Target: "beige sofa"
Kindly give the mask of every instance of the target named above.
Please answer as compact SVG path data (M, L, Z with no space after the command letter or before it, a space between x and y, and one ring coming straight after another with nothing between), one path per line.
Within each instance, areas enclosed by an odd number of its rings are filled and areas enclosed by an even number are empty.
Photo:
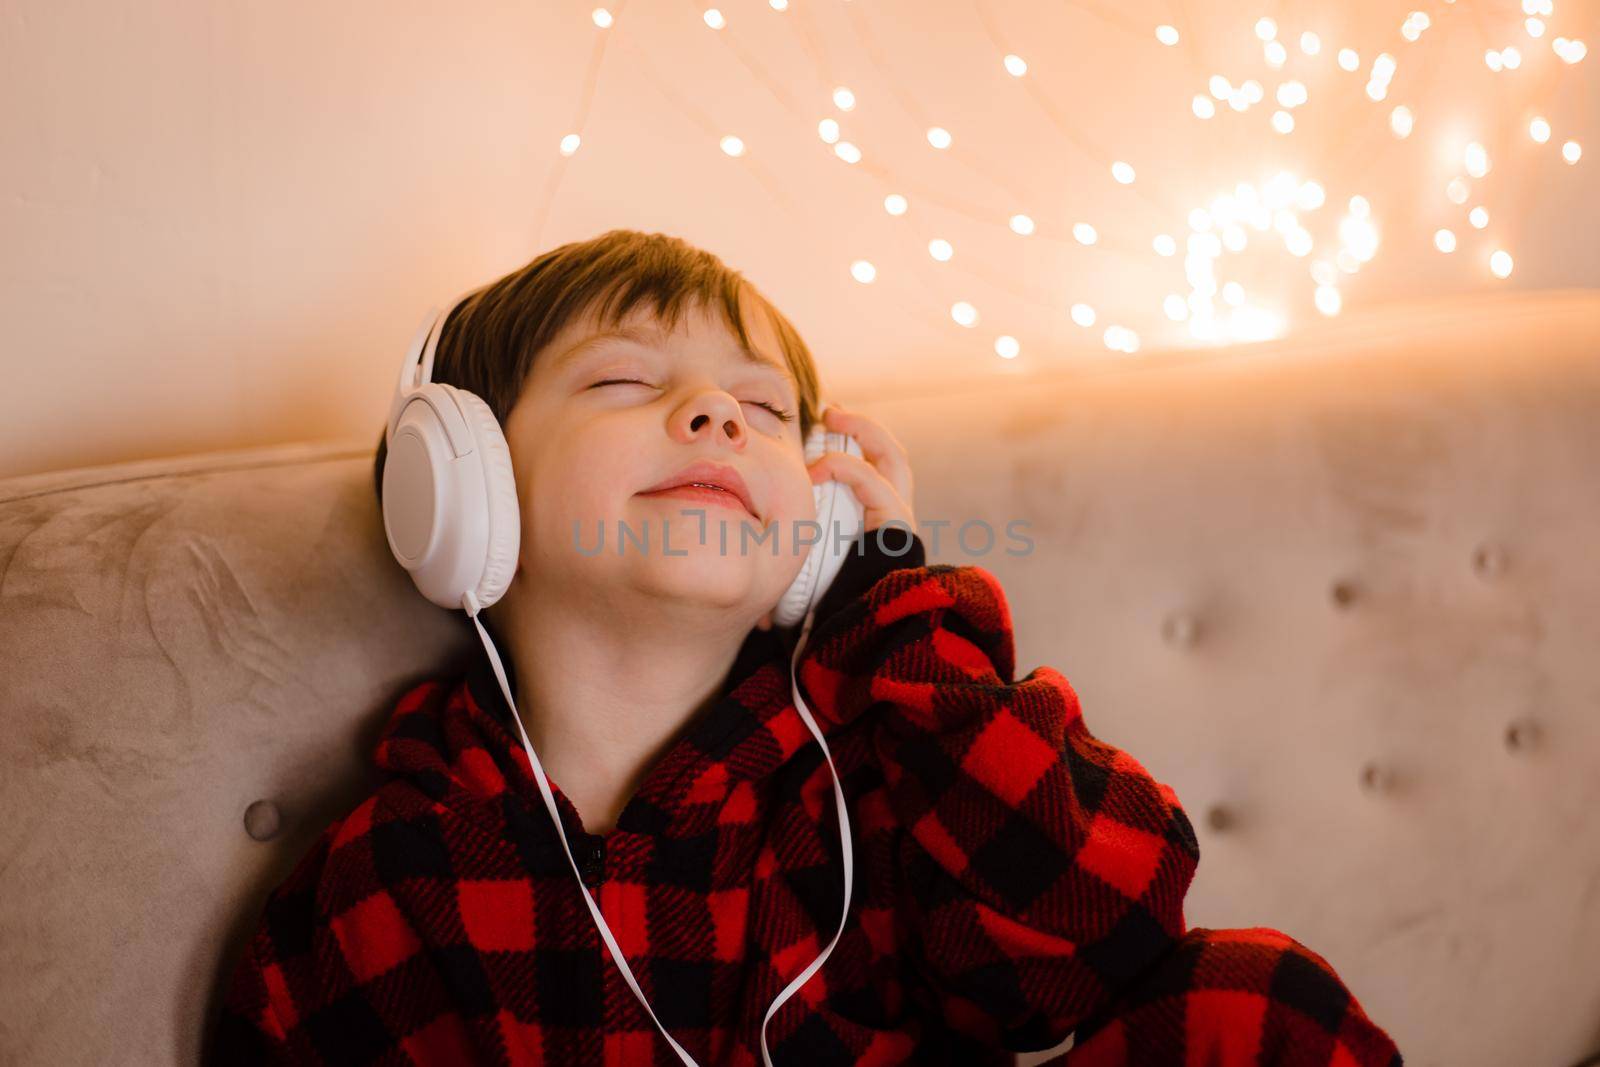
M1600 350L1600 294L1567 292L1415 308L1317 342L1180 357L951 397L861 404L905 440L918 470L918 520L953 520L933 561L987 565L1007 589L1017 626L1019 673L1048 662L1074 681L1091 731L1129 750L1179 793L1200 834L1202 858L1185 914L1192 926L1278 926L1326 956L1413 1064L1569 1064L1600 1044ZM388 554L372 490L372 437L152 461L0 481L0 1063L195 1063L218 987L266 895L323 826L368 790L366 754L393 700L406 686L481 652L465 617L427 604ZM1033 555L971 558L953 546L955 527L968 518L1029 521Z

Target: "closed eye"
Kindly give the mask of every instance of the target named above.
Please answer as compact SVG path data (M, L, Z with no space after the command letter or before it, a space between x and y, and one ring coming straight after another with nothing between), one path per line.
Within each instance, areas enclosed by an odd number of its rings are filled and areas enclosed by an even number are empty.
M750 402L769 411L785 423L792 421L794 417L791 412L766 402ZM648 385L648 383L638 379L604 379L593 384L590 388L611 384L635 384Z

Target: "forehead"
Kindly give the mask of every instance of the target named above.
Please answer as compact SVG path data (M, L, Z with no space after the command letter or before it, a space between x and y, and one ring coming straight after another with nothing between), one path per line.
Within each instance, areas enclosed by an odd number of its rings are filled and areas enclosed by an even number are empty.
M750 346L742 345L736 334L720 313L697 305L686 308L672 330L647 307L634 309L617 324L601 328L593 311L582 316L561 331L551 346L551 357L545 361L551 374L562 370L609 342L629 342L666 349L676 349L682 346L714 346L730 358L774 372L794 388L797 384L779 345L776 332L762 310L747 305L741 309L745 329L750 338Z

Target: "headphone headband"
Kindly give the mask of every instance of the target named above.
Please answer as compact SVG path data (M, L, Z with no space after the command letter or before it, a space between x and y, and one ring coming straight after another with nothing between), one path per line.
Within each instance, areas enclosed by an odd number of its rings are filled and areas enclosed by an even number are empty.
M438 306L429 308L411 342L392 397L387 426L386 445L392 446L394 429L401 413L412 395L432 381L435 354L444 324L452 312L479 289L475 287L460 294L441 310Z

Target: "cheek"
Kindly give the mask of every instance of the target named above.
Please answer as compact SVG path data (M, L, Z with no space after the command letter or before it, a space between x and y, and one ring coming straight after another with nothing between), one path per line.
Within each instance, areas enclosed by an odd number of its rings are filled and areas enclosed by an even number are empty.
M785 546L789 543L799 523L816 520L815 490L805 471L802 467L797 474L784 479L781 494L783 511L779 517Z
M636 462L613 442L608 446L601 435L594 435L600 440L590 441L581 436L565 439L561 446L542 449L530 459L528 476L519 483L519 498L525 527L532 526L540 538L553 534L569 538L575 520L592 536L597 521L612 524L623 512L634 483L640 476Z

